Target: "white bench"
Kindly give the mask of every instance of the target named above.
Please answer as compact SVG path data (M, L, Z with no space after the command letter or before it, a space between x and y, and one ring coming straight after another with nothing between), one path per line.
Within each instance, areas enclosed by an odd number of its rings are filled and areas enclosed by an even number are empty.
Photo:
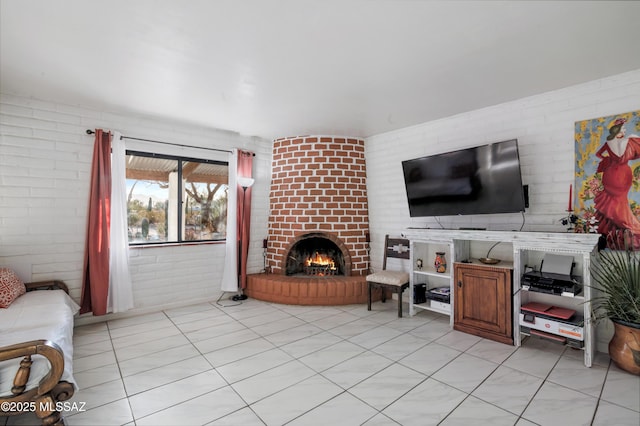
M59 281L36 283L26 283L27 292L13 301L9 307L0 309L0 416L10 416L34 411L43 424L64 424L60 413L56 408L57 403L69 399L77 388L72 369L74 316L79 310L79 306L70 298L65 284Z

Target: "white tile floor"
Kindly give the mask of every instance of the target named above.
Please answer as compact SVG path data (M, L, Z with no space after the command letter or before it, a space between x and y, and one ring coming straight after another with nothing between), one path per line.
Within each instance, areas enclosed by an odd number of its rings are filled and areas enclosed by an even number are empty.
M446 317L424 311L412 318L397 318L395 303L376 303L370 313L363 304L339 307L305 307L271 304L248 299L241 306L223 307L209 303L76 328L74 339L74 371L80 388L71 401L84 404L85 411L66 411L67 425L398 425L618 425L640 425L640 379L611 365L607 356L599 353L593 368L583 367L582 352L531 338L520 349L451 330ZM36 418L27 415L8 419L5 424L32 424Z

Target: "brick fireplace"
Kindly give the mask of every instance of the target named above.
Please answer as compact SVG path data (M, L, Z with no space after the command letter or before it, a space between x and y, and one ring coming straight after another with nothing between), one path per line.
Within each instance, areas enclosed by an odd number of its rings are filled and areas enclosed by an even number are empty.
M276 302L300 304L341 304L366 302L366 276L368 269L368 240L369 228L364 140L352 138L336 137L307 136L274 140L267 247L266 252L267 273L249 276L246 292L248 296ZM291 263L300 255L292 250L299 242L316 239L320 242L323 238L334 244L339 252L336 256L341 264L339 273L317 274L317 267L309 277L297 269L293 274ZM315 251L336 252L334 248L326 249L322 246Z
M368 208L366 185L366 170L363 140L331 137L302 137L275 140L274 144L267 254L267 265L273 274L285 273L285 260L286 250L294 238L305 233L324 232L332 234L344 244L352 259L351 275L365 275L367 268L366 235L369 231Z

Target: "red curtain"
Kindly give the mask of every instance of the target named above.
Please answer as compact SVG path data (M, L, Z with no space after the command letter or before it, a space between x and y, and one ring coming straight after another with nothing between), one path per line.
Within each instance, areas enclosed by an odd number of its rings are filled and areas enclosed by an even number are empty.
M240 258L239 269L240 281L239 285L241 289L246 289L246 268L250 236L251 199L251 186L245 190L238 184L238 213L238 234L237 232ZM252 166L254 154L251 152L239 150L238 153L237 176L252 177Z
M80 313L93 312L94 315L106 315L109 280L109 242L110 220L111 174L111 133L96 129L93 155L89 202L87 235L85 249L83 282Z

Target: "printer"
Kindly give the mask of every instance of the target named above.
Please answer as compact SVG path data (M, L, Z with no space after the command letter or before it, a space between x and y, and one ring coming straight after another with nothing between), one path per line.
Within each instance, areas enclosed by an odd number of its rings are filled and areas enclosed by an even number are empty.
M522 275L521 282L521 287L526 290L552 294L573 297L579 294L582 290L582 285L576 276L538 271L529 271Z
M534 270L525 272L521 278L521 287L526 290L551 294L573 297L579 294L582 290L582 284L579 278L571 274L573 267L573 257L546 253L539 271Z

